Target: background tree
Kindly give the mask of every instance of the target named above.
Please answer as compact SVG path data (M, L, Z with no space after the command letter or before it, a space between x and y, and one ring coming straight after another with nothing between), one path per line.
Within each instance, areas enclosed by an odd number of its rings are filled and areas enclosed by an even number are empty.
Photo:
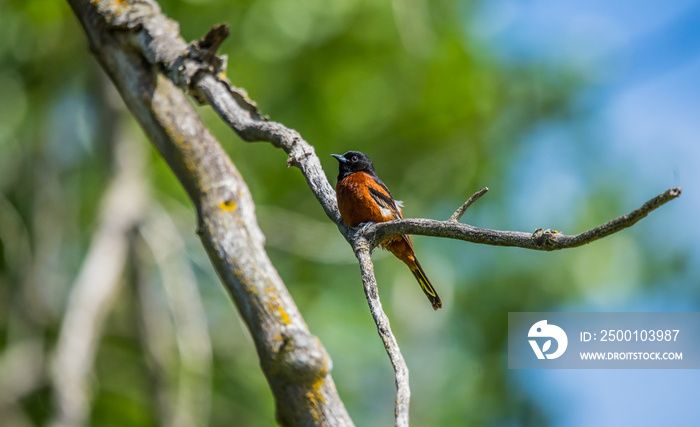
M470 223L498 228L531 230L544 225L574 233L626 211L652 194L635 199L644 186L629 193L617 165L600 169L600 146L584 126L594 106L580 101L590 75L570 65L528 60L504 62L486 46L465 36L465 25L479 10L473 5L427 5L403 9L388 3L287 4L270 2L206 4L162 2L165 11L180 22L185 39L196 39L224 15L232 28L228 74L276 120L297 128L320 154L352 148L370 152L396 196L406 200L408 216L444 218L473 190L487 184L495 191L469 211ZM2 96L2 246L3 414L15 423L44 423L52 412L46 372L68 296L99 225L97 212L113 173L119 137L135 126L129 121L119 126L99 69L85 52L85 39L66 4L36 1L3 3ZM663 285L665 294L680 295L680 285L697 276L690 249L673 244L666 228L656 234L639 231L571 253L545 255L419 238L417 244L429 273L453 307L436 317L424 303L399 263L378 260L377 269L382 294L413 375L413 420L416 425L513 422L538 424L548 416L546 403L504 369L505 312L543 310L553 306L587 307L585 301L601 301L618 310L623 296L644 297L640 289ZM281 157L263 147L234 143L225 145L253 192L270 254L312 330L325 344L335 364L334 378L356 424L390 424L393 393L390 368L377 341L359 288L355 260L309 193L300 175L280 167ZM183 378L166 378L187 363L172 301L157 283L171 270L152 256L139 256L129 283L143 282L146 288L123 286L108 317L98 353L90 415L91 424L146 424L166 416L169 399L192 388ZM212 379L210 423L226 425L234 416L240 425L273 424L273 406L253 350L192 231L195 219L185 195L157 155L148 153L143 180L149 181L160 222L177 226L186 243L172 252L198 281L212 340L212 371L198 374ZM582 175L591 186L555 194L517 183L525 176L546 172L571 155L590 161L548 178ZM582 129L549 156L522 163L523 152L537 152L538 134L551 132L551 125ZM140 329L159 327L159 333L139 332L136 300L153 315ZM202 108L219 140L230 140L230 131ZM335 175L332 157L323 163ZM142 337L162 336L162 344ZM670 224L662 215L654 222Z

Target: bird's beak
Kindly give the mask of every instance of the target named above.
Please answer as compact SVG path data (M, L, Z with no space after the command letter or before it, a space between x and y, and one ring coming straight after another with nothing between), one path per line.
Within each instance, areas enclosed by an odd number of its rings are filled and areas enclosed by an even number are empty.
M347 159L341 155L337 154L331 154L332 157L336 158L339 162L344 163L348 162L347 161Z

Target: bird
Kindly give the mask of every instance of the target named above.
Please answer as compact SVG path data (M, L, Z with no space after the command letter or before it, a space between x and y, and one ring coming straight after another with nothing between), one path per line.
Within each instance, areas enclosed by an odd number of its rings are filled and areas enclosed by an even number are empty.
M356 227L371 223L379 223L403 218L401 208L403 203L395 200L387 187L376 174L373 163L367 155L358 151L349 151L341 155L331 154L339 163L339 173L336 186L336 193L339 211L344 224L351 227ZM410 237L407 234L390 238L381 243L382 247L390 252L408 266L435 310L442 308L441 300L416 257Z

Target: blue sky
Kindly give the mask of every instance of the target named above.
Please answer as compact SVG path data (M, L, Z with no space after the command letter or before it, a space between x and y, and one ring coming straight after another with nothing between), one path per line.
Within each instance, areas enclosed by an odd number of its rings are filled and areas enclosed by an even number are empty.
M568 129L565 123L545 124L526 136L517 155L519 166L512 171L513 210L522 214L516 228L527 229L531 221L548 224L574 208L592 187L590 181L616 179L626 188L623 204L633 209L649 198L673 186L684 187L681 198L655 212L656 219L645 223L665 246L688 252L695 265L700 265L698 213L700 201L696 188L700 178L700 1L681 0L669 2L541 0L527 1L492 0L482 2L476 19L468 24L472 36L496 49L501 61L517 61L535 58L556 63L567 62L585 70L592 84L580 97L594 113L585 124L596 154L582 159L575 144L561 144L575 139L577 130ZM534 400L540 403L556 426L582 426L659 425L700 426L700 410L694 397L700 378L700 371L648 370L533 370L529 371L510 371L513 380L530 392ZM573 309L579 311L700 311L684 294L657 290L655 294L641 294L621 305L618 300L607 306L591 301ZM557 159L543 177L541 170L532 171L533 159L553 158ZM698 288L700 277L679 277L673 289ZM545 206L558 205L556 210L533 207L531 202L536 194L539 200L557 196L557 203L540 203ZM698 267L690 267L692 275L698 275Z
M700 181L700 118L700 2L683 0L668 2L596 1L520 1L497 0L482 2L481 12L470 26L469 32L482 41L494 47L504 62L533 58L557 63L568 62L587 72L592 86L580 96L580 102L594 106L595 115L589 121L591 143L600 145L599 156L595 160L601 167L613 169L632 183L626 191L631 203L642 201L667 188L680 185L686 189L681 201L684 207L676 220L690 221L690 215L700 207L700 200L689 185ZM580 130L569 130L555 125L535 130L523 146L522 168L515 171L514 181L521 181L532 159L552 155L554 146L561 150L562 142ZM564 151L557 170L552 171L556 179L548 177L547 181L574 189L581 184L572 181L572 169L594 169L589 165L580 165L579 153ZM695 233L676 236L683 239L699 236ZM578 178L589 181L582 170ZM519 189L521 199L531 199Z

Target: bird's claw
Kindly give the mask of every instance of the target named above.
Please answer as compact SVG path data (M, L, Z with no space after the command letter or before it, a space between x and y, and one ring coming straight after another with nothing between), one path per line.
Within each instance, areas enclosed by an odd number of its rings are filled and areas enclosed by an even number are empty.
M364 233L368 227L375 224L375 222L371 221L367 221L369 222L360 223L358 226L359 229L360 227L360 231Z

